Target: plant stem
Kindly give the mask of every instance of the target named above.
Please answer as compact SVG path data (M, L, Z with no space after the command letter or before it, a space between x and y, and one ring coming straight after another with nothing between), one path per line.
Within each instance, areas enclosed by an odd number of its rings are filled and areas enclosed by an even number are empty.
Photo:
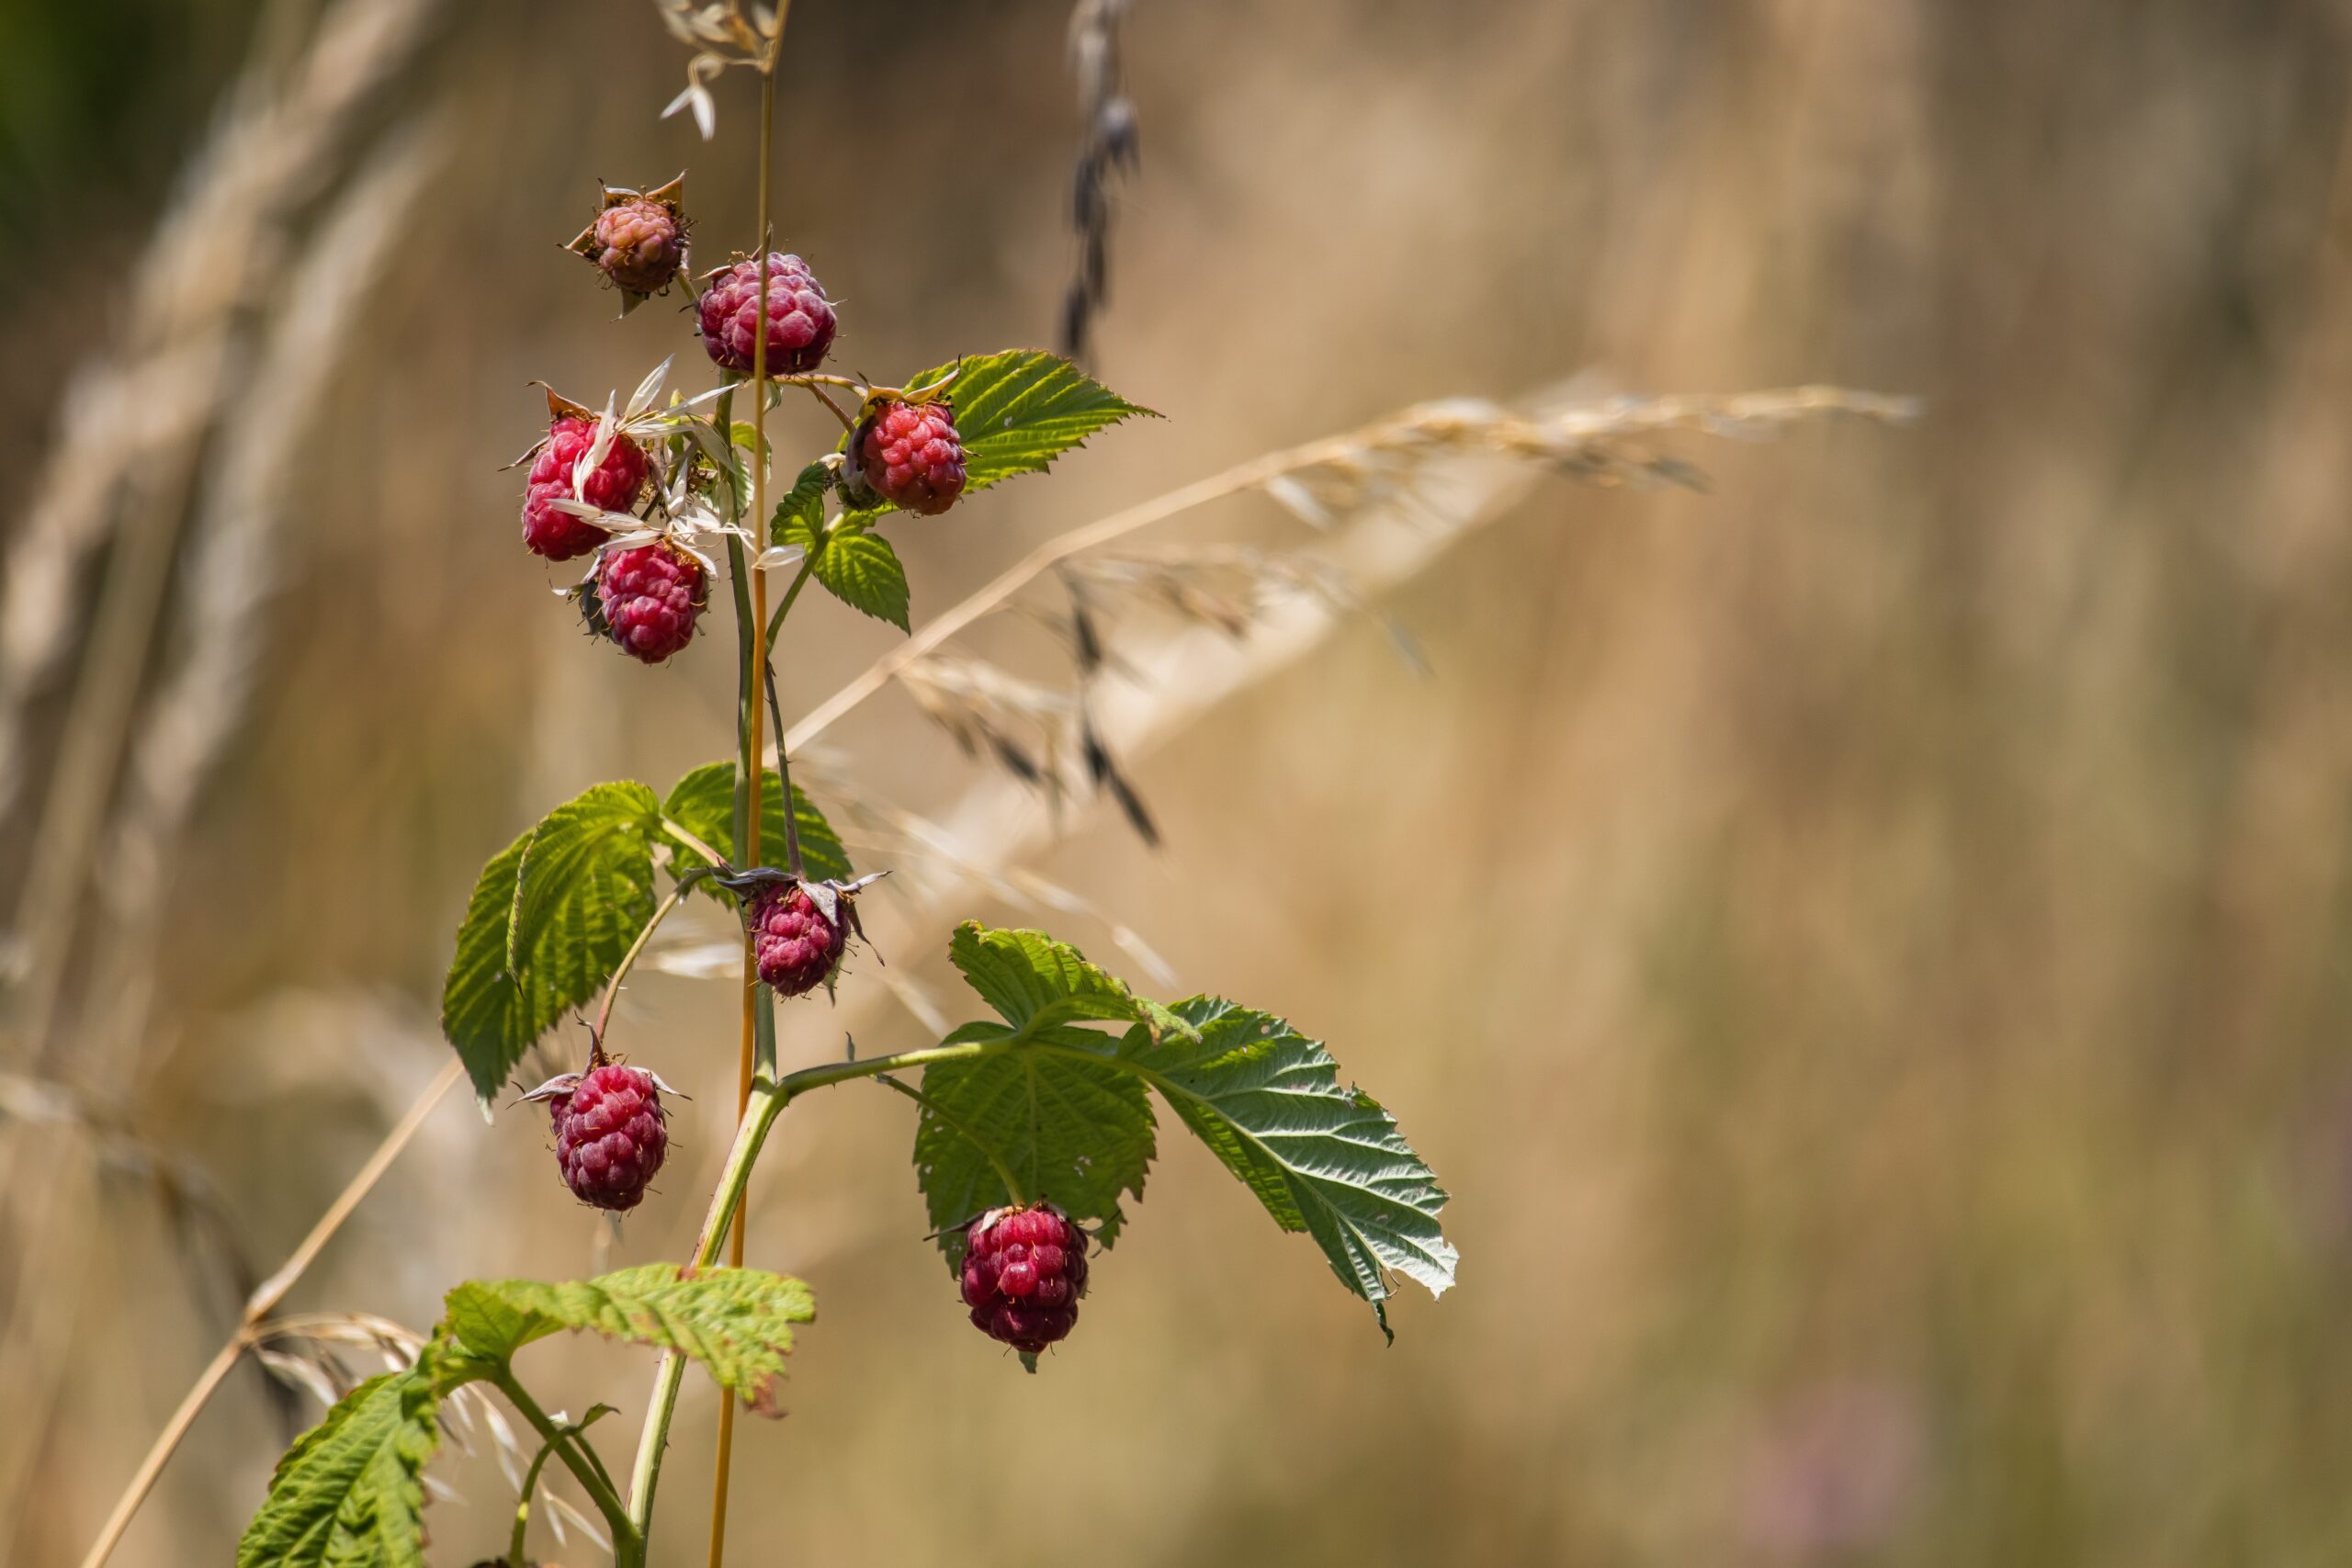
M1029 1201L1023 1184L990 1145L972 1133L965 1122L939 1104L934 1099L887 1074L876 1075L875 1081L910 1100L929 1112L941 1122L965 1137L982 1154L1005 1187L1014 1205L1026 1207Z
M673 819L665 816L662 819L662 827L673 837L704 858L711 869L725 872L730 871L727 858Z
M546 1462L556 1452L553 1442L543 1442L528 1468L522 1484L505 1562L507 1568L525 1568L531 1504ZM576 1432L582 1427L575 1424L562 1430Z
M774 65L785 19L780 6L775 37L761 73L755 231L758 282L752 371L754 388L751 529L763 549L769 526L766 502L768 450L764 429L768 400L767 361L772 238L769 200L775 89ZM739 802L748 794L749 812L739 804L738 842L746 866L760 865L763 698L768 640L765 572L756 565L757 550L751 552L749 605L738 593L739 611L749 610L741 624L745 649L741 693ZM762 1035L759 1015L760 989L755 938L747 921L744 935L738 1107L739 1118L749 1101ZM719 1568L723 1561L735 1406L730 1399L721 1401L716 1445L708 1558L710 1568ZM730 1265L742 1266L749 1219L744 1213L729 1240ZM788 823L794 812L787 784L783 803Z
M606 987L601 1000L592 1035L594 1047L601 1049L613 1007L621 985L659 926L675 908L691 887L692 882L681 879L662 901L624 955Z
M704 1223L690 1269L707 1267L716 1258L767 1135L781 1111L795 1097L811 1089L940 1061L966 1060L991 1055L1019 1042L1016 1038L950 1044L801 1069L780 1079L757 1077ZM630 1519L641 1533L648 1529L662 1463L684 1369L684 1359L666 1351L659 1368L632 1474Z
M589 1463L574 1445L574 1434L556 1425L514 1378L510 1368L502 1368L490 1379L553 1452L559 1456L605 1517L613 1533L616 1562L625 1567L644 1561L643 1540L624 1503L611 1486L599 1467ZM524 1501L526 1506L530 1493L526 1485Z
M769 639L773 642L805 583L812 573L817 554L821 552L824 542L820 536L818 550L812 552L804 559L800 570L789 586L769 621Z
M97 1540L84 1559L83 1568L102 1568L165 1464L209 1398L234 1368L248 1345L245 1324L220 1348L180 1404L107 1518Z
M797 802L794 796L788 771L788 757L783 749L778 748L778 766L781 795L784 801L787 852L787 869L796 879L804 876L805 868L797 825ZM784 728L773 660L766 666L764 682L771 717L779 735Z

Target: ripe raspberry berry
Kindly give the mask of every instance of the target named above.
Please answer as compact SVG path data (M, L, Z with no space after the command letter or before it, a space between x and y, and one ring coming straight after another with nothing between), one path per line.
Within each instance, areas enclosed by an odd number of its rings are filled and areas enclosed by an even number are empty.
M846 919L829 919L803 886L778 883L763 889L752 900L750 915L761 979L785 997L796 997L812 990L831 974L844 951Z
M636 1207L667 1156L667 1131L656 1079L649 1072L606 1061L585 1075L569 1095L558 1094L548 1100L560 1170L571 1191L582 1201L608 1211L624 1212Z
M967 1228L960 1289L973 1325L992 1338L1033 1356L1066 1337L1073 1327L1088 1279L1087 1238L1059 1208L1043 1202L1028 1207L998 1208L983 1214Z
M568 414L555 420L531 467L522 514L523 538L528 548L549 560L564 560L586 554L603 543L607 535L602 528L553 504L556 501L573 499L572 478L575 466L595 445L596 420ZM628 512L636 505L651 468L648 455L628 435L616 432L601 462L586 476L578 499L606 512Z
M932 516L947 511L962 492L966 482L965 456L948 401L939 400L924 404L890 402L877 409L860 427L854 444L865 482L882 497L908 513Z
M822 364L837 330L834 311L805 263L797 255L771 253L767 258L769 283L766 372L770 377L807 373ZM760 272L755 263L746 259L715 274L697 303L698 328L711 359L723 369L748 375L753 367Z
M610 554L599 564L596 576L597 600L612 639L629 654L648 665L660 663L690 643L702 604L706 571L695 557L661 540L641 546Z

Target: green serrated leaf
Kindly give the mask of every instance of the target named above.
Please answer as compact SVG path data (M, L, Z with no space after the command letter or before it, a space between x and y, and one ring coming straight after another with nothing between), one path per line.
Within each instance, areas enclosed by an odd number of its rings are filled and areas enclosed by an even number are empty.
M731 759L699 766L680 780L662 807L663 815L730 860L736 855L732 831L732 806L736 764ZM795 816L807 875L819 880L851 880L855 874L838 835L810 798L796 785L793 792ZM780 865L786 853L782 783L775 770L763 770L761 848L763 860ZM666 831L663 836L675 851L674 865L681 871L704 864L703 856ZM731 906L734 896L705 880L696 888Z
M457 936L455 954L446 980L442 1010L442 1030L465 1064L478 1096L486 1100L496 1093L539 1031L529 1018L528 998L514 982L507 966L508 937L518 870L535 828L519 837L484 866Z
M545 817L526 843L519 871L507 944L509 965L519 972L529 964L549 932L565 921L584 921L592 928L588 945L561 946L549 955L558 961L586 958L596 936L618 932L620 946L589 985L601 986L653 909L651 838L659 824L660 806L650 787L627 781L595 785Z
M950 1227L1006 1199L1005 1167L1028 1198L1049 1197L1080 1218L1102 1220L1105 1243L1117 1232L1121 1193L1138 1194L1155 1146L1147 1084L1258 1198L1283 1228L1311 1234L1342 1283L1372 1304L1384 1333L1393 1276L1414 1279L1437 1294L1453 1285L1458 1255L1438 1226L1446 1194L1376 1100L1339 1083L1333 1058L1281 1018L1199 997L1170 1009L1139 997L1069 947L1033 931L993 931L967 922L952 938L950 958L1004 1021L966 1024L943 1043L989 1045L990 1055L932 1066L924 1077L915 1159L934 1226ZM1103 1021L1134 1025L1116 1039L1081 1024ZM950 1230L942 1242L954 1260L957 1237Z
M998 1167L1011 1170L1027 1201L1049 1200L1079 1220L1100 1224L1098 1237L1106 1247L1115 1240L1124 1223L1122 1195L1140 1197L1155 1148L1154 1121L1143 1081L1114 1058L1112 1041L1098 1032L1074 1028L1047 1028L1034 1038L1060 1051L1018 1049L972 1061L933 1064L924 1072L914 1157L932 1223L952 1267L960 1259L961 1224L987 1209L1013 1201Z
M1019 349L967 358L933 368L909 379L908 388L924 388L956 371L944 395L952 403L956 426L965 450L967 494L1016 476L1045 471L1055 457L1081 445L1091 434L1136 414L1156 417L1155 412L1126 401L1061 357L1039 349ZM885 506L865 515L878 515L895 509Z
M449 1385L428 1366L371 1378L344 1397L279 1460L266 1497L240 1540L236 1559L239 1568L424 1568L423 1468L438 1446L437 1403Z
M495 1098L529 1046L567 1011L595 996L651 914L654 885L650 843L659 815L651 792L639 784L595 785L518 838L483 868L459 929L443 997L443 1032L465 1063L477 1095L486 1104Z
M525 1345L563 1330L582 1330L677 1351L702 1364L718 1383L739 1395L758 1415L780 1415L777 1398L795 1325L814 1321L814 1299L801 1281L752 1269L706 1269L684 1279L676 1264L659 1263L625 1269L585 1281L554 1284L521 1280L466 1283L448 1293L446 1304L447 1328L468 1352L501 1363Z
M1281 1227L1312 1235L1340 1281L1374 1306L1385 1333L1384 1301L1393 1293L1391 1275L1403 1275L1441 1294L1453 1283L1459 1254L1442 1234L1438 1219L1447 1196L1385 1110L1370 1096L1339 1084L1336 1063L1320 1043L1298 1034L1285 1021L1217 998L1193 998L1172 1010L1198 1029L1194 1039L1133 1029L1118 1045L1118 1055L1145 1073L1180 1119L1254 1192Z
M1035 931L993 930L967 920L957 928L951 938L950 960L984 1000L1011 1024L1023 1025L1042 1009L1056 1002L1079 998L1100 998L1105 1010L1099 1017L1122 1018L1130 994L1125 985L1083 958L1075 949Z
M1155 1001L1136 996L1125 984L1084 958L1074 948L1032 930L992 930L969 921L960 925L951 939L950 958L976 991L1011 1024L1035 1029L1086 1020L1145 1024L1156 1032L1172 1029L1186 1035L1195 1032L1191 1023Z
M821 460L804 467L791 490L780 500L770 518L770 543L781 546L797 545L813 552L822 525L825 502L831 486L831 469Z
M905 631L909 630L910 591L903 568L889 543L878 535L842 530L827 537L814 556L813 576L820 584L849 606Z

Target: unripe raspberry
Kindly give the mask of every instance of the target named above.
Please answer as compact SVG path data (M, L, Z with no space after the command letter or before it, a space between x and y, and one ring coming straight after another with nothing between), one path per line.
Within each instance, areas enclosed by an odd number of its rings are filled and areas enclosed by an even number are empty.
M667 1132L657 1084L650 1073L608 1061L588 1072L568 1096L560 1094L548 1100L560 1171L576 1198L605 1211L623 1212L636 1207L667 1156Z
M939 400L921 405L896 401L882 405L861 424L854 445L865 482L884 499L910 513L932 516L945 512L962 493L966 481L965 456L948 401Z
M818 368L831 347L836 329L835 312L804 262L797 255L770 253L767 258L769 281L766 372L770 377L802 374ZM759 288L759 267L746 259L713 275L697 305L698 328L711 359L723 369L748 375L753 368Z
M615 285L628 292L647 296L662 290L679 274L686 260L685 227L676 208L669 203L637 196L607 207L592 225L590 258Z
M752 900L750 915L761 979L785 997L796 997L812 990L831 974L844 951L846 920L829 919L803 886L778 883L761 890Z
M1087 1237L1057 1207L1043 1202L1028 1207L999 1208L983 1214L967 1228L960 1289L973 1325L992 1338L1033 1356L1066 1337L1073 1327L1088 1279Z
M624 314L649 295L663 290L682 271L687 259L687 223L681 202L684 175L658 188L645 191L605 187L599 215L568 247L590 261L625 294Z
M596 420L568 414L556 419L530 469L522 516L523 539L531 551L553 561L572 558L595 549L607 537L604 529L553 504L555 501L574 499L571 476L579 461L595 445ZM616 432L601 462L587 476L577 499L607 512L628 512L636 505L651 468L648 455L628 435Z
M660 540L608 555L597 568L596 592L603 616L614 642L646 664L658 664L689 644L703 604L705 570L695 557Z

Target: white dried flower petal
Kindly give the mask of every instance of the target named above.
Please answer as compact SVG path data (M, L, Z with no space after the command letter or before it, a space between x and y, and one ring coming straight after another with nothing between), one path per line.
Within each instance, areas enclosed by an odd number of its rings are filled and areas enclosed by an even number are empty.
M674 359L673 355L665 358L642 379L626 404L622 418L624 424L635 420L651 409Z

